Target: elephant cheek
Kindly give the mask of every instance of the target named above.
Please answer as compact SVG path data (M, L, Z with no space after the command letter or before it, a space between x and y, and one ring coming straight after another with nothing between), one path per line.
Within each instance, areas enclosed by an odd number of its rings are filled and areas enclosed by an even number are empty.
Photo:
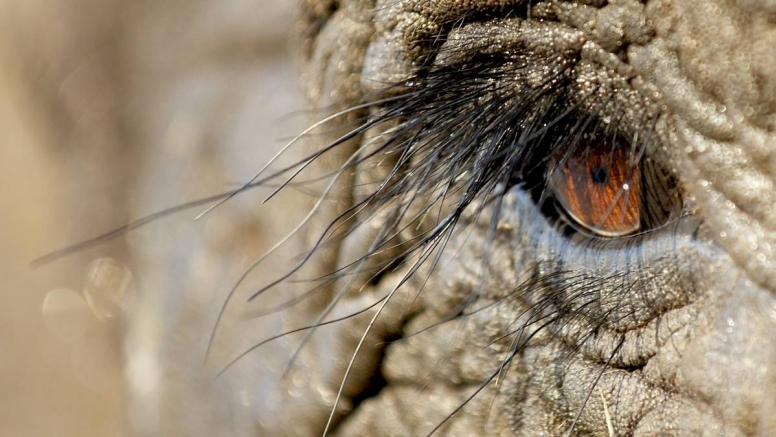
M704 326L682 355L676 376L678 385L687 388L721 413L726 422L737 426L747 433L761 435L776 435L776 418L773 413L776 406L776 300L769 291L756 286L749 280L733 274L734 268L719 273L720 290L711 293L710 305L715 307Z

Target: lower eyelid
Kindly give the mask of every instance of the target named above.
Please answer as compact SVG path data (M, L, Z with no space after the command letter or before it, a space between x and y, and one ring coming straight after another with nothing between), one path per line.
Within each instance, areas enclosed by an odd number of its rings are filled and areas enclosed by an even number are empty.
M639 235L621 239L590 238L577 234L570 238L560 234L538 209L531 195L515 187L505 195L504 208L499 214L507 229L513 229L514 238L508 243L516 255L514 271L518 274L533 270L542 285L521 291L520 295L533 310L564 314L589 329L596 326L623 333L643 327L669 310L683 307L695 301L698 297L692 263L707 256L700 250L694 235L699 223L693 217L648 235ZM566 322L559 322L559 330Z

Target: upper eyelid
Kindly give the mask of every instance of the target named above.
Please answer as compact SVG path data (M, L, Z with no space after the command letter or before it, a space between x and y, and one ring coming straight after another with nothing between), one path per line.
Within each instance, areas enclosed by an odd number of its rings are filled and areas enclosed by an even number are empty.
M435 61L435 65L446 65L459 63L467 57L473 54L516 55L538 54L553 55L563 55L576 58L581 53L586 41L582 32L568 27L561 23L549 21L534 21L517 18L490 21L483 23L477 22L464 25L449 32L445 37L439 48Z
M361 109L371 106L370 115L343 138L350 138L367 133L370 129L399 122L399 126L381 143L373 144L378 150L366 158L355 155L343 165L343 171L349 167L356 169L367 159L378 159L390 153L415 159L394 163L394 171L371 192L366 194L331 224L346 221L345 233L336 238L345 238L352 229L363 225L383 210L392 209L397 215L409 214L408 220L421 222L424 217L402 209L404 204L418 201L417 191L433 196L425 208L443 200L452 203L455 208L436 216L431 230L421 236L424 245L442 244L466 209L479 197L497 193L497 184L511 181L513 168L497 164L502 159L519 166L529 162L523 151L533 152L529 143L544 135L543 131L559 117L570 116L559 108L557 102L577 104L584 110L597 112L610 106L600 102L598 78L611 82L610 71L601 75L601 67L583 63L581 52L584 42L578 32L559 23L546 23L512 20L510 25L518 25L528 32L519 32L511 45L515 50L498 50L481 60L467 48L461 62L453 65L435 65L368 97L375 102L356 102L352 107ZM392 244L390 240L407 221L402 219L394 222L395 229L387 229L382 241L375 241L373 252L363 254L366 259ZM538 44L531 32L542 32L564 44L567 49L555 51ZM435 190L455 185L465 188L452 190L443 197L433 197ZM587 96L599 102L585 107L579 96ZM616 103L624 87L614 97L600 94ZM341 144L338 140L323 149L329 151ZM505 140L522 142L524 146L505 144ZM582 74L588 74L584 81L576 81ZM593 83L592 88L584 89L584 83ZM449 140L454 133L459 144ZM487 144L497 147L493 150L487 150ZM617 89L616 85L609 84L609 89ZM474 107L463 107L477 101ZM431 118L433 125L423 123ZM498 27L483 29L491 32ZM363 147L355 153L365 153ZM432 175L422 180L422 174ZM502 83L493 87L493 81ZM317 159L318 153L309 159Z
M619 60L604 56L605 65L599 63L601 51L591 48L591 44L581 37L581 33L567 28L562 23L550 22L531 22L520 19L506 19L488 23L472 23L450 32L441 46L431 71L439 72L449 68L452 74L465 75L468 65L475 64L478 59L499 60L505 64L512 63L517 59L529 61L531 56L540 63L544 60L546 66L565 63L577 76L569 82L559 81L553 84L556 94L568 96L570 102L585 95L602 94L591 99L592 103L586 104L581 112L589 111L590 115L599 116L599 124L601 119L613 120L614 129L622 129L623 133L634 139L633 147L639 147L637 160L644 157L647 147L639 143L639 133L642 142L651 143L644 131L654 130L654 123L660 114L650 102L630 87L631 75L621 75L627 68L612 69L611 64L617 64ZM536 44L536 32L545 32L565 43L556 45L554 50L549 50L544 46ZM538 68L533 83L543 81L542 68ZM595 85L586 89L578 83L592 84L597 81L606 84L599 88ZM508 82L510 71L505 71L503 77L491 79ZM526 71L537 66L528 62L525 67ZM499 45L492 45L493 39L501 41ZM508 41L498 38L506 35L510 36ZM483 90L483 99L487 94L489 90ZM422 72L418 80L422 81L424 77ZM586 74L584 79L578 78Z
M446 34L437 50L431 69L465 65L478 57L492 56L500 58L507 62L535 62L540 65L542 60L557 59L572 65L583 82L594 85L584 91L578 86L577 94L597 92L593 88L606 81L606 90L598 92L608 93L614 101L610 107L618 107L607 114L601 112L601 116L632 116L627 125L633 126L654 118L659 108L630 84L636 74L631 67L616 55L608 52L587 38L584 33L560 22L527 20L520 18L512 18L464 24ZM549 73L536 70L534 85ZM422 69L414 72L411 76L425 74Z

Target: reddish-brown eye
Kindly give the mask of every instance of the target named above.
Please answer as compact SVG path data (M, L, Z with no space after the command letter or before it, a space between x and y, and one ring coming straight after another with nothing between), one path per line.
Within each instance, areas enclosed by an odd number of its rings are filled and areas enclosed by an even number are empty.
M641 188L641 174L630 153L623 147L613 147L609 141L603 141L598 137L599 144L592 144L575 147L574 151L564 154L553 167L549 182L554 196L564 209L567 216L579 225L600 236L611 237L625 236L639 231L641 224L640 198Z

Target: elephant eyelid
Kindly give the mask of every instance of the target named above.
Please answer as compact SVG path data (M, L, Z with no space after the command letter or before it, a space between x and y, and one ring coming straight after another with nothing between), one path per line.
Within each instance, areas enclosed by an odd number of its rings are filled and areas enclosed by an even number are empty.
M538 203L552 201L551 208L542 208L546 215L560 220L574 231L588 236L614 239L647 233L662 226L679 217L683 204L675 179L663 168L647 155L650 135L628 137L618 130L617 123L611 120L603 121L597 116L586 114L577 116L593 120L578 129L571 126L560 128L568 131L568 136L561 135L544 172L544 185L541 196L535 196Z
M317 153L300 162L312 160L361 135L361 145L337 172L352 171L363 175L354 204L335 219L321 242L345 238L367 223L378 221L380 229L369 251L340 273L344 275L348 269L366 269L380 271L414 256L426 257L445 243L465 215L500 202L501 195L514 186L520 186L534 197L539 208L549 219L580 218L579 210L569 214L569 203L562 203L548 168L554 163L560 163L570 141L583 139L581 147L590 148L584 138L613 136L620 147L628 147L627 164L619 164L627 178L633 178L634 168L645 183L630 181L629 188L651 190L620 207L612 229L602 231L603 220L612 215L610 205L596 205L588 210L597 211L598 217L586 224L573 219L565 221L569 228L594 237L619 238L650 230L665 222L675 208L673 199L661 199L657 206L645 204L644 199L652 201L654 192L668 193L671 187L663 186L656 190L653 181L670 184L670 179L662 174L654 178L656 164L645 169L642 165L650 139L649 131L637 135L629 134L622 118L603 116L613 100L595 87L584 93L574 90L576 60L564 56L509 58L489 54L474 56L459 64L431 68L353 104L351 113L361 113L357 126ZM409 244L398 243L409 230L414 232ZM496 224L500 213L497 206L490 222ZM396 255L387 258L381 255L389 252Z

